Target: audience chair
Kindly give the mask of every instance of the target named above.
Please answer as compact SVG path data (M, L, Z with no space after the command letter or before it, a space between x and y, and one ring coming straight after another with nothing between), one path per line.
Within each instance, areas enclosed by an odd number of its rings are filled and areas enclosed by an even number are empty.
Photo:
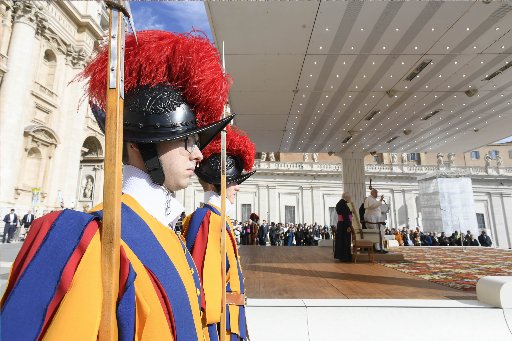
M351 228L352 240L352 250L353 250L352 254L353 262L356 263L357 261L357 256L359 252L357 251L360 251L364 249L367 249L369 260L369 262L374 263L374 251L373 242L369 240L363 240L365 239L357 240L356 235L354 228Z

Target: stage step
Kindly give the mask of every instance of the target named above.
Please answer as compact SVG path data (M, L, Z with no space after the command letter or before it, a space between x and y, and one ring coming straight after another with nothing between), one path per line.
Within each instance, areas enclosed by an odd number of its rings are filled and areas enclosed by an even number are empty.
M345 340L351 339L362 340L389 340L398 341L403 340L448 341L459 340L470 341L493 340L512 340L512 318L509 309L498 308L476 301L436 300L352 299L249 299L246 310L249 332L252 341L264 341L283 340L306 341ZM419 326L426 326L431 332L423 332ZM415 321L419 328L411 327L411 321Z

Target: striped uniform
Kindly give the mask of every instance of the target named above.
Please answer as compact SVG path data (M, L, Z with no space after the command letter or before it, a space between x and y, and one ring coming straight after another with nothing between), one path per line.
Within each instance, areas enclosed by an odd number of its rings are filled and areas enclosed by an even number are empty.
M221 297L223 289L221 277L220 227L221 219L220 209L210 204L205 204L204 207L198 208L193 214L186 217L183 223L183 237L191 253L199 273L203 290L202 301L203 318L206 340L218 340L218 334L221 312ZM244 295L244 283L237 246L229 217L227 217L226 251L227 255L226 264L226 292ZM229 340L244 340L248 339L244 305L228 304L226 310L227 314L226 332Z
M7 288L1 300L1 340L97 340L102 304L100 227L102 212L98 211L88 214L70 210L65 210L51 213L35 221L13 265ZM120 340L204 340L200 312L201 295L199 279L194 263L184 244L173 231L163 225L150 215L128 194L123 195L120 275L119 294L117 308L117 326Z

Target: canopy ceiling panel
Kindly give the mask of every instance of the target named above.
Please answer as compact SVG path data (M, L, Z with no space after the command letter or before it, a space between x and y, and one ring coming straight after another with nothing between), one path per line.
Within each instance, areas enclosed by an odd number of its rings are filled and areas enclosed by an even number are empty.
M227 69L235 80L230 95L231 109L238 114L237 124L255 140L259 151L306 152L346 152L350 151L379 152L462 152L511 136L512 96L512 50L512 4L506 2L458 1L433 1L329 2L309 1L305 2L205 2L215 41L219 47L225 41Z
M231 110L239 116L251 115L256 122L262 119L257 116L265 117L269 115L288 116L289 104L293 97L293 93L289 92L280 92L280 96L269 96L269 92L254 91L252 92L245 92L231 91L230 96ZM240 127L245 130L251 127ZM273 127L268 126L268 129L272 129Z

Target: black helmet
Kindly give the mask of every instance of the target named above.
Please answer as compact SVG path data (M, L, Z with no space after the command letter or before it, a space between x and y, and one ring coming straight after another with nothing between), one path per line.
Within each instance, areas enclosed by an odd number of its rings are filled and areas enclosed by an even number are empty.
M212 184L221 185L221 154L215 154L203 160L195 170L196 175L205 182ZM236 156L226 155L226 184L234 183L241 184L256 172L255 170L245 173L243 171L242 160Z
M226 182L241 184L256 172L251 170L254 164L255 152L255 145L243 131L228 125L226 139ZM194 172L199 178L208 183L217 185L221 183L221 169L220 138L216 138L203 152L204 158ZM244 169L249 172L243 173Z
M199 134L200 149L206 147L212 140L233 118L234 114L203 127L198 127L194 112L186 102L180 92L173 89L168 85L161 84L153 87L145 86L133 89L126 94L124 108L124 119L123 140L127 142L142 143L155 143L180 139L193 134ZM105 112L97 105L91 102L91 109L102 131L104 132L105 122Z

